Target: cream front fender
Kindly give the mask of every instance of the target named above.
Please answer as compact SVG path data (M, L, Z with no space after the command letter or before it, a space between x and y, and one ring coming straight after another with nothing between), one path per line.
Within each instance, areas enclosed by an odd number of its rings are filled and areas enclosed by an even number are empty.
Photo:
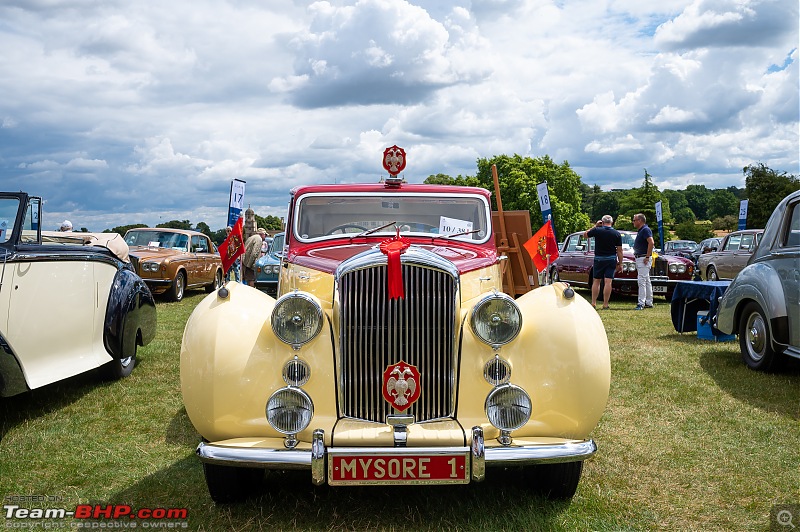
M606 407L610 384L610 353L605 329L600 318L592 306L577 294L570 298L564 296L565 283L558 283L536 289L515 300L523 315L523 324L520 333L512 342L499 348L496 354L508 361L512 368L510 382L525 389L532 399L531 421L511 434L516 437L549 437L585 439L596 425ZM461 389L459 395L459 420L466 426L481 425L489 439L500 433L489 425L484 413L485 400L492 387L483 377L483 365L495 356L495 352L474 335L467 320L464 326L462 349ZM480 413L483 419L471 418L475 413ZM469 413L469 419L462 419L462 413Z
M297 435L301 441L311 441L313 428L322 428L329 434L336 419L332 342L330 326L326 318L319 336L297 350L279 340L273 332L270 319L276 300L253 288L232 282L226 285L229 295L223 300L216 291L205 298L195 309L188 320L184 332L180 357L181 388L187 413L197 431L209 441L241 437L284 437L267 423L265 412L267 400L277 390L286 386L282 376L282 367L296 355L311 366L311 378L303 387L314 403L315 413L309 428Z

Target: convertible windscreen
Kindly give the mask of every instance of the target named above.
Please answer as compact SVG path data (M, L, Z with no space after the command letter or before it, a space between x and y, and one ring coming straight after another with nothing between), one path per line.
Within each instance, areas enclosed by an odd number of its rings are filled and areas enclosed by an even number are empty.
M397 227L403 235L434 236L452 236L456 239L478 243L486 241L490 235L488 219L489 207L482 197L474 196L438 197L434 195L379 195L357 194L333 197L325 195L308 194L300 199L295 219L295 234L301 241L307 241L354 236L364 233L376 235L394 235Z
M2 198L0 201L0 243L5 243L11 238L16 220L17 214L19 207L19 200L16 198Z
M150 231L129 231L125 236L126 243L130 246L141 246L158 247L178 250L188 252L188 248L189 240L187 235L178 233Z

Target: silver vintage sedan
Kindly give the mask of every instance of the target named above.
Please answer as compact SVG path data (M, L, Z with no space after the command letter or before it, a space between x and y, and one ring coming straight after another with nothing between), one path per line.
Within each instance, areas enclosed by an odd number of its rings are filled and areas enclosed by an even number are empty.
M748 264L733 280L722 299L717 317L717 328L727 334L738 333L743 361L751 368L766 371L777 369L786 359L786 355L800 359L800 191L796 191L782 200L771 215L759 244Z

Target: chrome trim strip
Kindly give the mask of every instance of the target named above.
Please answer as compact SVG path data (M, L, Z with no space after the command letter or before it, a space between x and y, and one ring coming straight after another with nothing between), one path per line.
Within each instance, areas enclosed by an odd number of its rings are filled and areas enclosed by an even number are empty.
M197 448L196 453L202 462L231 466L287 470L311 470L312 482L319 485L326 482L326 455L372 456L377 454L395 456L423 456L468 453L471 458L470 480L479 482L485 478L485 467L519 466L580 461L591 458L598 450L594 440L559 444L498 447L485 447L481 427L473 427L472 447L392 447L324 448L324 432L320 429L315 430L312 449L296 450L232 447L202 443Z
M402 264L409 264L423 267L443 270L459 280L459 272L454 263L426 249L412 245L400 256ZM335 281L337 285L342 276L356 270L378 266L386 265L388 261L388 256L381 252L377 245L370 249L353 256L340 264L335 273Z
M559 463L581 461L592 457L597 452L597 446L593 440L587 440L582 442L545 445L513 446L493 447L486 448L486 465L491 467L513 465L517 466L547 463Z
M234 447L217 445L201 442L196 449L196 453L202 462L224 465L273 469L312 469L312 450L302 449L293 449L295 450Z

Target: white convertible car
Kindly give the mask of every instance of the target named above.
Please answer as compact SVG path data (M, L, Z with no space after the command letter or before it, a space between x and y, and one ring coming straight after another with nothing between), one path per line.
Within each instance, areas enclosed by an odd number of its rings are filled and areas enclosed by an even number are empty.
M147 345L155 335L156 313L152 294L130 264L127 253L128 248L120 235L108 234L43 232L40 227L42 200L22 192L0 192L0 343L0 397L17 395L101 366L110 378L126 377L133 370L138 346Z

